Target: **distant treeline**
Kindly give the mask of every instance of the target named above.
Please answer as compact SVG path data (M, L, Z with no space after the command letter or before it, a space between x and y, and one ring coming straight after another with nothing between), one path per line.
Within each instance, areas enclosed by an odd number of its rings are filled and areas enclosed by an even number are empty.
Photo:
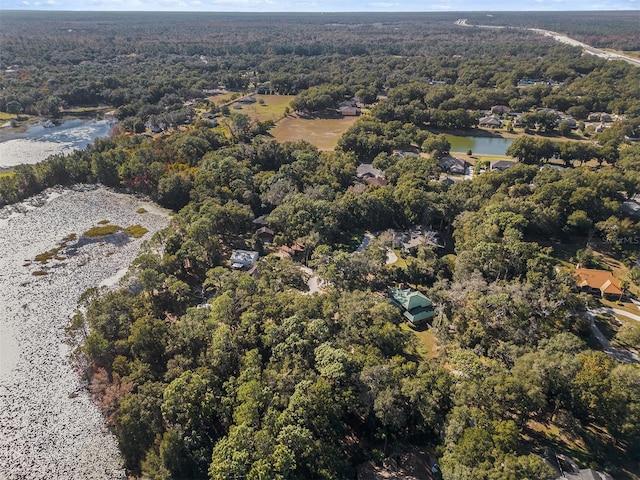
M253 85L267 85L269 92L293 95L317 85L331 84L345 87L349 93L363 92L374 96L411 81L445 83L452 86L506 90L508 98L519 97L514 88L524 79L560 82L569 88L567 95L575 96L589 79L580 78L591 73L602 91L581 100L588 109L597 108L615 113L640 110L635 92L628 86L640 83L632 66L602 69L606 62L597 58L581 58L580 50L519 29L491 30L454 26L457 14L246 14L39 12L3 12L0 58L0 113L60 116L61 108L104 104L119 108L121 118L136 117L144 124L148 119L189 99L203 97L203 91L222 85L231 90L244 90ZM469 15L470 22L514 22L519 17L499 16L489 17ZM616 28L607 30L607 34L633 39L626 32L629 20L617 22ZM542 26L545 16L527 13L521 19L531 19L531 25ZM573 80L579 80L573 90L569 89ZM535 95L549 96L550 92L539 92ZM563 95L564 87L554 94ZM470 108L483 108L480 103Z

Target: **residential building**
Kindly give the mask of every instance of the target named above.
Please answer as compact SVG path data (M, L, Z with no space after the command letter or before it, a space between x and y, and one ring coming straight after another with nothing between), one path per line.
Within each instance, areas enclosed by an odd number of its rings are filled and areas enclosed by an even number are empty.
M392 289L390 292L391 303L397 307L402 311L403 316L413 324L417 325L421 324L434 317L436 314L433 304L430 299L420 292L409 289Z
M488 115L490 116L486 116L479 119L479 126L484 126L493 128L497 128L501 126L501 122L499 118L498 118L493 115Z
M467 162L463 159L462 159L448 155L441 158L439 162L440 166L445 172L457 174L464 174L467 166Z
M579 288L584 289L590 293L599 293L603 298L610 297L615 297L620 298L624 292L618 279L610 272L605 270L580 268L580 267L575 270L576 284Z
M271 243L273 240L275 235L274 231L269 228L265 226L263 226L256 231L256 237L258 238L265 244Z
M512 109L508 106L504 105L495 105L491 107L491 113L496 115L500 115L509 113Z
M238 269L249 268L253 266L257 261L259 257L259 253L255 251L241 250L235 250L232 254L230 260L232 268Z
M503 160L500 161L490 162L490 170L493 171L498 171L502 172L514 166L515 162Z

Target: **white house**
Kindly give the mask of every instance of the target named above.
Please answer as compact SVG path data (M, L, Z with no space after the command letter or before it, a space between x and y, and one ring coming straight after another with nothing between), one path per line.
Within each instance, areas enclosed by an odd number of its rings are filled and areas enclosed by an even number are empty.
M232 268L240 269L245 268L249 268L254 265L257 261L259 257L259 253L255 251L239 250L235 250L232 254L230 260Z

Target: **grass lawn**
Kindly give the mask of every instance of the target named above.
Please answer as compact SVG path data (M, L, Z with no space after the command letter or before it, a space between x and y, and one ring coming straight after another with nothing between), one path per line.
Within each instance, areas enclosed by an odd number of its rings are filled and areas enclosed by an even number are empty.
M423 327L420 329L416 329L409 326L407 322L403 322L400 326L402 330L410 332L415 335L418 340L418 352L422 358L426 360L433 359L438 357L438 352L437 339L429 328Z
M624 55L630 57L637 59L640 59L640 51L626 51L616 50L608 48L603 48L602 50L612 53Z
M475 166L477 162L487 162L505 160L516 161L512 157L506 156L483 154L478 154L474 153L473 155L469 156L464 152L451 152L452 155L465 160L470 164Z
M15 119L18 117L14 114L10 114L5 112L0 112L0 121L6 121L10 120Z
M206 98L212 103L219 106L226 103L231 101L234 97L239 98L241 95L237 92L229 92L217 95L210 97Z
M277 122L275 127L270 130L270 133L280 142L304 140L315 146L320 150L325 151L329 151L334 150L339 139L347 129L357 121L360 117L346 117L333 119L317 118L306 119L295 116L288 116Z
M74 118L80 115L92 115L100 112L104 112L116 109L116 107L105 105L100 105L96 106L86 106L70 107L61 111L65 119L66 118Z
M640 314L640 308L636 305L630 302L620 302L601 299L602 305L608 307L624 311L634 315L639 316ZM619 320L626 321L635 321L628 317L620 316L623 317Z
M257 102L252 104L243 104L242 109L237 111L245 114L259 121L264 121L271 120L276 122L283 118L285 114L285 109L295 97L286 95L253 95Z

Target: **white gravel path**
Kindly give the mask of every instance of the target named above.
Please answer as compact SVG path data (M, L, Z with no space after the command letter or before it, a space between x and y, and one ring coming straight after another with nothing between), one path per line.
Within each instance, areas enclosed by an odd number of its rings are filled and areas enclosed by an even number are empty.
M64 328L74 311L79 296L87 289L115 276L134 259L143 240L168 223L168 216L158 208L134 197L113 193L103 188L89 189L49 191L44 195L16 206L0 209L0 353L0 480L30 479L121 479L125 477L115 439L107 430L103 418L84 390L72 399L69 395L81 386L81 380L69 361L70 348L65 342ZM124 227L140 223L150 231L142 239L125 241L121 244L97 242L80 246L74 255L62 261L54 261L43 267L37 264L25 267L25 261L53 248L66 236L72 233L79 235L103 219ZM48 269L49 275L37 277L31 273L42 268ZM142 205L150 211L144 214L135 213Z

